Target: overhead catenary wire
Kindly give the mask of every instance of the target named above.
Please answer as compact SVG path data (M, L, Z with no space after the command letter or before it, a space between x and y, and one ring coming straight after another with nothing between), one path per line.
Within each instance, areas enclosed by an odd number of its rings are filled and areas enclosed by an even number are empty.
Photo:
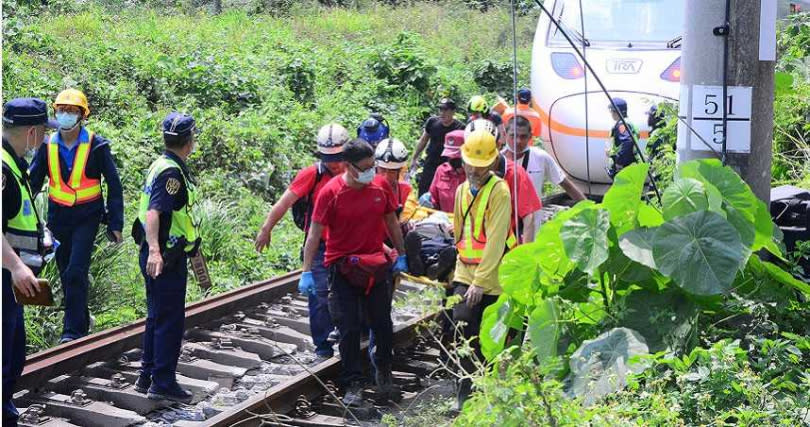
M584 79L584 85L585 127L586 131L585 136L586 164L586 173L588 189L588 194L592 194L592 182L590 172L589 129L589 105L588 98L589 94L588 89L588 76L587 69L583 69ZM582 0L579 0L580 25L582 37L582 50L583 56L587 55L586 46L587 48L587 41L584 23L584 13L582 5Z
M620 111L608 91L606 87L597 73L593 69L583 54L559 22L543 4L540 0L535 0L535 2L541 9L548 18L563 35L572 48L582 61L609 100L612 107L615 111ZM648 169L647 173L647 177L653 190L659 205L662 203L660 192L658 188L652 171ZM642 162L646 163L647 160L639 146L637 139L633 132L629 132L635 148ZM631 129L624 117L619 113L619 119L627 129Z
M519 197L517 152L516 146L517 128L518 76L517 63L517 40L516 21L515 0L510 0L512 31L512 52L513 74L513 101L514 111L512 123L512 136L515 149L512 149L513 165L513 189L514 193L513 202L513 214L516 230L520 230L518 207L518 201ZM503 165L506 171L508 164ZM519 238L522 236L516 236Z

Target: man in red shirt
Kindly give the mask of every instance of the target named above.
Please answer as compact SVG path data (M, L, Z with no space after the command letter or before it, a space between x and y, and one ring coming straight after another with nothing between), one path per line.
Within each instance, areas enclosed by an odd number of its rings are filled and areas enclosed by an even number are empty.
M437 169L429 190L429 196L422 200L420 200L421 204L449 213L453 213L456 189L467 179L462 164L460 147L464 144L464 130L457 130L449 133L445 136L444 149L441 155L448 158L448 161L440 165Z
M330 270L329 293L329 311L340 332L339 348L342 367L341 380L346 391L343 400L346 405L358 404L362 399L362 378L360 343L362 326L361 308L365 309L376 343L374 359L376 368L375 378L381 397L388 396L392 390L391 370L393 325L391 319L391 311L389 263L385 262L383 243L387 232L399 254L391 270L395 274L406 270L407 266L402 237L396 213L396 202L390 189L382 180L375 180L375 164L374 151L368 143L361 139L355 139L346 144L342 153L347 171L324 186L316 200L312 223L306 241L299 290L306 291L315 285L311 268L323 236L326 242L325 264ZM329 233L322 236L323 229L328 227Z
M301 170L277 203L273 206L255 240L256 250L260 252L270 244L272 230L290 208L300 200L304 201L308 206L305 210L303 231L307 232L310 227L312 213L316 198L320 192L333 176L339 175L345 171L342 155L343 146L348 140L348 133L341 125L333 123L323 126L320 130L317 138L319 162ZM325 245L320 244L314 258L312 272L315 284L313 291L308 294L310 327L316 354L320 358L329 358L333 356L333 346L328 341L329 334L334 329L328 309L328 271L324 264Z
M535 190L532 182L527 172L522 168L515 168L513 161L509 160L505 155L499 154L497 159L493 164L493 172L508 184L510 192L510 197L513 211L517 200L517 214L519 222L516 228L514 213L511 220L513 230L518 238L520 243L528 243L533 241L535 236L535 226L534 215L538 214L542 207L542 203ZM517 170L517 179L515 179L515 173ZM502 145L497 148L500 150Z

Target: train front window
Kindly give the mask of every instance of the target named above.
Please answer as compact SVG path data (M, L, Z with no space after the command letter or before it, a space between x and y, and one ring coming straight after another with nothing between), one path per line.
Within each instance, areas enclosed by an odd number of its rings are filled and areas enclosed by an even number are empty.
M665 43L682 34L684 17L684 0L556 0L552 14L561 22L564 29L576 43L581 43L583 35L589 44L644 43ZM552 24L549 30L549 44L567 43L561 31ZM580 15L580 1L583 9ZM584 20L584 33L582 30Z

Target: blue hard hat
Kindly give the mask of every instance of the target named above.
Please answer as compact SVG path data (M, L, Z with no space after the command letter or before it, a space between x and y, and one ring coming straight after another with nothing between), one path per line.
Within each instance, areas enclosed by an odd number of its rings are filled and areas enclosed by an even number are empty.
M196 131L196 122L190 115L177 112L170 112L162 122L162 130L164 135L181 137L186 136Z
M382 140L388 137L389 131L388 127L375 118L370 118L365 120L357 130L357 136L365 140L374 147Z
M3 122L5 126L26 126L45 125L46 127L55 129L59 127L58 123L54 120L49 119L47 105L43 100L36 98L16 98L9 101L4 105L3 112Z
M613 102L615 105L623 115L627 115L627 107L628 109L627 103L624 99L616 97L613 97ZM613 110L613 105L609 105L609 109Z

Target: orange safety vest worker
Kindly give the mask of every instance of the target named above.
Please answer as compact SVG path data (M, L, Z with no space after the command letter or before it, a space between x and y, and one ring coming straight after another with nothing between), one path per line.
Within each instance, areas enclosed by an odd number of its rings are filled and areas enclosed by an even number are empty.
M49 179L49 199L58 204L69 207L93 201L101 197L102 193L100 179L91 179L86 176L85 171L90 152L94 134L88 131L80 134L72 171L67 182L63 181L61 171L59 150L56 133L51 135L47 149L47 156Z
M495 185L502 180L495 176L491 176L487 182L480 190L477 196L480 197L474 216L469 215L474 201L469 190L469 182L462 183L462 206L466 206L467 210L462 221L462 228L460 237L456 244L459 259L466 264L480 264L487 241L484 223L484 219L488 204L490 194ZM517 239L511 227L507 238L505 251L514 248L517 244Z

